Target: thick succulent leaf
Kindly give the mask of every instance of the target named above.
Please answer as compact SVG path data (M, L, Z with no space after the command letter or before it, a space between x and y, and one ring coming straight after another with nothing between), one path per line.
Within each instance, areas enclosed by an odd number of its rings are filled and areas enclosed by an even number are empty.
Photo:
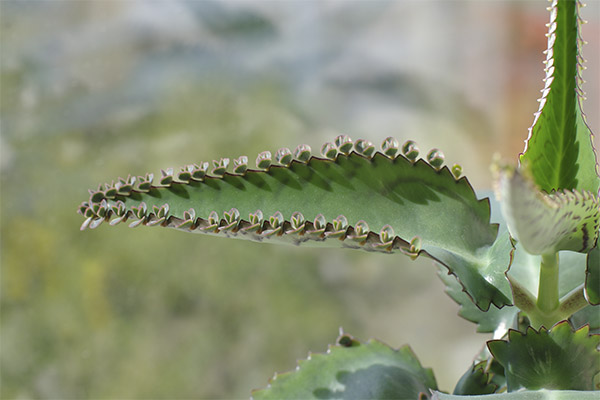
M506 166L500 171L498 181L498 188L502 211L512 236L519 241L528 253L537 255L554 253L561 250L568 250L586 253L593 248L597 239L600 225L600 202L597 195L587 191L565 191L548 194L539 191L531 181L519 171Z
M594 150L592 133L586 124L581 108L581 102L583 97L581 72L583 59L580 54L582 42L579 33L580 20L578 14L580 1L564 0L554 0L551 9L551 17L549 26L545 84L539 108L529 133L525 148L519 159L531 168L535 183L548 194L554 190L573 189L597 193L600 185L596 155Z
M279 374L272 378L267 388L253 392L252 399L331 399L338 398L361 399L406 399L414 400L428 396L431 390L436 390L437 386L432 371L423 368L410 348L406 346L395 350L373 339L363 344L347 335L342 335L334 346L330 346L326 354L311 354L308 359L299 361L295 371Z
M590 304L596 305L600 305L600 247L597 246L589 252L587 256L587 264L586 275L585 290L586 298Z
M477 332L486 333L494 332L494 337L501 338L507 333L509 328L516 328L518 311L518 308L513 306L505 306L500 309L492 307L486 312L482 311L476 306L460 284L453 275L447 273L446 268L439 268L437 273L446 286L446 292L454 301L460 305L459 315L467 320L477 324Z
M96 227L108 219L113 224L133 219L131 226L146 225L162 225L186 231L256 240L320 246L355 248L388 253L401 252L413 257L424 253L450 269L481 309L488 309L490 302L500 307L510 303L510 288L503 274L509 264L511 244L507 236L497 237L497 225L490 224L489 200L478 200L466 178L458 178L446 167L442 167L440 152L429 153L428 162L417 158L415 146L405 146L406 156L396 156L394 148L384 144L382 154L366 143L357 140L354 151L341 139L338 147L326 145L323 150L327 158L311 157L306 147L299 147L293 160L290 151L278 151L280 165L271 165L270 155L262 152L257 161L260 170L248 170L243 161L235 160L234 173L226 172L228 161L213 162L212 175L207 175L208 165L191 166L175 176L172 171L163 171L159 186L152 184L152 177L120 179L118 183L92 191L90 200L81 205L80 212L87 218L81 228Z
M453 392L454 395L478 395L495 393L499 386L491 382L491 374L487 371L488 363L487 361L482 361L471 366L459 380Z
M509 332L508 341L494 340L488 342L488 347L495 359L504 366L508 391L514 391L524 388L531 390L545 389L568 390L594 390L594 376L600 372L600 353L598 349L600 342L600 335L589 335L589 330L586 326L574 332L567 321L555 325L550 331L543 328L537 331L530 327L525 334L515 330Z
M527 391L476 396L466 396L445 394L440 392L434 392L431 400L597 400L600 396L600 392L565 391L548 390L542 389L544 390L532 391Z

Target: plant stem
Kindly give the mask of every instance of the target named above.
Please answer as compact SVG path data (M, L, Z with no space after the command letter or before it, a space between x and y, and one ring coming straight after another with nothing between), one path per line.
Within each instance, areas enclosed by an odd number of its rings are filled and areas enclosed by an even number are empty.
M550 313L559 307L559 295L558 282L559 278L558 253L551 254L543 255L541 264L538 294L537 305L540 310L545 313Z

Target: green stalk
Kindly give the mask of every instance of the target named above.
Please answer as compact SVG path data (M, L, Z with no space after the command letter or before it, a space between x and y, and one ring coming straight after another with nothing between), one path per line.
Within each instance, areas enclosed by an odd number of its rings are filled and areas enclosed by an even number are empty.
M537 304L539 310L546 314L549 314L556 310L559 306L559 278L558 253L542 255Z

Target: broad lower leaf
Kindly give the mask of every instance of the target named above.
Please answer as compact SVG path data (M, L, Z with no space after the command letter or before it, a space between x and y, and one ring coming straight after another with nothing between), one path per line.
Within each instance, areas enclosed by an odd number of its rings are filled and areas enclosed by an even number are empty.
M502 211L512 236L517 239L528 253L537 255L554 253L561 250L568 250L586 253L594 247L598 234L600 223L600 202L597 196L590 192L566 191L547 194L540 192L530 180L519 171L505 166L499 173L498 188Z
M164 171L157 185L151 176L122 179L91 192L90 200L82 204L79 210L86 218L82 228L95 228L105 220L113 224L133 220L130 226L159 225L186 231L261 241L361 249L388 253L399 252L415 257L420 254L428 255L454 273L479 307L486 310L491 302L499 307L510 303L510 288L503 274L510 262L510 242L507 236L497 237L498 226L490 223L489 200L479 200L465 177L459 178L443 165L440 152L430 152L428 162L417 158L418 152L411 141L404 146L404 155L397 156L398 143L388 138L382 147L382 152L374 152L374 147L364 141L356 141L353 152L350 138L338 137L336 146L327 143L323 148L324 158L311 157L307 146L298 146L294 160L289 150L281 149L277 154L278 165L271 165L270 152L261 153L257 160L258 170L247 170L247 157L236 160L233 170L228 172L228 160L214 161L211 172L207 163L185 168L176 175L172 170Z
M589 303L595 305L600 305L600 247L597 246L588 253L587 258L586 280L585 285L585 289L586 297Z
M538 391L528 391L475 396L466 396L445 394L440 392L434 392L431 400L597 400L600 396L600 392L565 391L547 390L540 390Z
M552 4L548 38L545 85L539 108L529 133L524 151L520 158L521 162L530 167L536 184L547 193L560 189L587 191L597 194L600 186L596 156L593 145L593 136L585 121L581 106L583 94L581 87L582 58L580 54L582 41L579 35L580 20L578 14L580 1L564 0L554 0Z
M478 308L453 275L449 274L445 268L438 268L438 275L446 286L446 292L454 301L460 305L459 315L467 320L477 324L477 332L486 333L494 332L494 337L501 338L507 333L509 328L516 328L516 321L519 309L513 306L505 306L500 309L492 307L487 311L483 311Z
M600 372L600 353L598 349L600 342L600 335L589 335L589 330L586 326L574 332L567 321L555 325L549 332L543 328L537 331L530 327L525 334L514 330L509 331L508 341L496 340L488 342L488 347L494 358L504 366L508 391L515 391L523 388L531 390L546 389L569 390L594 390L593 380L595 375Z
M311 354L308 359L299 361L295 371L279 374L272 378L267 388L253 392L252 399L333 399L338 398L361 399L405 399L416 400L429 395L430 391L438 389L432 370L423 368L410 348L406 346L395 350L373 339L363 344L347 335L342 335L335 346L330 346L326 354Z

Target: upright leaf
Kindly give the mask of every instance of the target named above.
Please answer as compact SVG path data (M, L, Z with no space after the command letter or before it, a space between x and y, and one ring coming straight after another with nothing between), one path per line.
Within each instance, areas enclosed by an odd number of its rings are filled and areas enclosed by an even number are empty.
M270 153L261 153L257 161L258 170L249 170L243 162L235 162L233 172L226 172L228 161L214 162L210 172L207 164L187 167L177 174L164 170L157 186L150 176L124 179L91 192L90 200L81 205L80 212L87 218L81 228L95 228L105 221L115 224L132 219L130 226L149 225L166 226L189 232L211 234L262 241L354 248L387 253L399 252L415 257L423 253L442 264L456 276L479 307L487 310L491 302L499 307L510 303L510 289L504 275L510 261L511 246L507 235L497 238L497 225L490 224L489 200L478 200L467 180L454 175L447 167L443 167L439 151L430 153L427 161L417 158L418 152L413 145L405 146L405 156L398 156L384 144L381 154L362 141L357 141L352 152L352 142L338 140L338 147L326 143L323 151L325 158L311 157L306 147L298 148L295 160L288 149L278 151L278 165L271 165Z
M586 123L581 106L583 92L581 88L582 57L579 50L583 42L579 34L580 20L578 11L581 6L580 1L566 0L554 0L551 7L551 17L549 26L545 84L540 101L540 108L536 114L520 160L531 168L535 182L541 189L548 193L554 190L565 189L585 190L598 193L600 182L597 160L593 145L593 135Z

